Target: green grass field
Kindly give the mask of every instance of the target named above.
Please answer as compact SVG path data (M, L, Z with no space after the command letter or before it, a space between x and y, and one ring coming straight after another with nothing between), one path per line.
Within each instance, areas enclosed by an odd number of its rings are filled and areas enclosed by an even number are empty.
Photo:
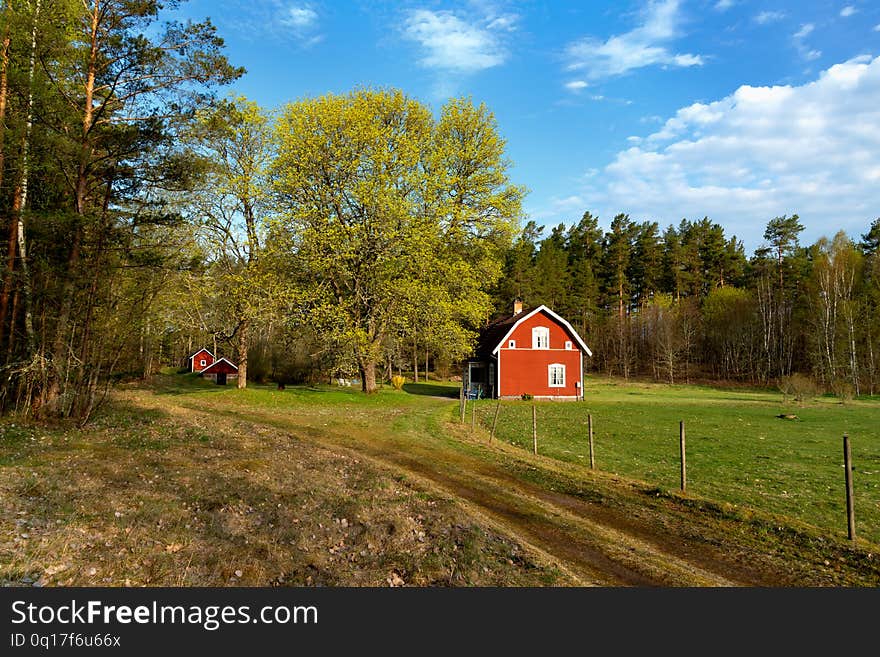
M788 516L840 535L846 532L845 497L842 437L847 432L852 440L856 521L858 536L880 542L880 398L864 398L843 403L832 397L819 397L798 404L773 391L630 382L589 378L583 403L541 402L537 404L539 453L588 467L587 414L593 414L596 468L650 483L668 491L679 488L679 420L686 422L689 494ZM269 387L252 386L245 392L209 385L194 377L176 377L173 388L163 383L162 394L224 394L224 404L245 407L288 407L303 404L319 408L335 423L338 413L345 414L347 422L364 427L374 425L371 409L401 409L393 424L401 431L411 424L407 409L414 411L445 397L450 399L449 417L458 419L457 384L407 384L402 392L386 387L376 396L363 396L357 389L326 386L289 388L282 396ZM496 438L532 450L531 402L505 401L500 408ZM490 429L496 401L477 401L477 421L484 430ZM798 415L794 420L779 418L780 413ZM469 404L467 422L471 421Z
M496 442L487 445L495 401L476 402L479 430L470 434L470 409L465 426L458 425L457 385L431 382L365 396L358 389L332 386L290 386L284 392L267 385L217 386L193 376L165 374L150 382L121 385L88 427L42 425L8 417L0 421L0 501L0 584L170 584L222 585L232 580L260 586L274 579L307 584L319 553L320 583L383 583L393 567L407 573L407 582L526 584L561 582L562 572L521 560L514 543L466 516L450 500L497 515L509 536L530 541L572 566L618 580L593 550L600 543L650 581L705 582L676 570L678 549L696 536L707 536L701 556L739 582L858 584L877 582L871 554L880 538L880 440L876 433L879 399L846 403L823 398L798 406L771 392L590 380L585 403L537 403L540 459L531 458L531 402L502 402ZM841 435L846 430L853 438L857 525L863 551L854 553L846 540ZM678 420L687 422L690 500L671 493L678 487ZM637 540L628 549L619 548L621 536L630 536L630 517L673 558L668 564ZM744 575L734 561L716 564L713 550L727 548L762 555ZM589 473L586 414L593 414L598 474ZM408 477L440 487L440 496L404 486ZM572 511L585 501L601 515L599 524ZM590 548L575 559L568 553L573 539ZM703 503L702 499L738 505L739 511ZM790 532L797 520L817 529ZM407 531L375 534L393 524ZM340 526L338 518L357 519L358 525ZM777 419L780 413L797 413L798 420ZM235 563L244 580L222 564ZM630 486L621 477L648 483ZM366 527L362 540L350 534Z
M845 495L842 436L848 432L852 442L857 533L864 538L880 542L880 403L875 399L860 399L843 404L835 398L821 397L799 404L770 391L728 390L698 386L631 383L593 378L586 386L584 403L539 402L537 406L539 454L589 466L587 415L593 414L596 468L645 481L667 490L680 487L679 420L686 425L688 492L695 495L790 516L838 534L846 532ZM532 449L532 402L502 402L496 434L499 439ZM496 403L488 400L477 402L477 418L484 428L490 427ZM778 419L779 414L797 414L797 419Z

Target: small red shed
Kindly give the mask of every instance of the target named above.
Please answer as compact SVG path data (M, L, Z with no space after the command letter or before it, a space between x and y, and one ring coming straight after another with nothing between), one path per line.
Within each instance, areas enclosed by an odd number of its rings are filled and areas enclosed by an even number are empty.
M200 374L205 377L212 378L219 385L226 385L228 378L237 378L238 369L237 366L226 358L221 358L203 370Z
M214 363L215 359L214 355L204 347L189 357L190 365L190 372L200 372Z
M465 364L464 383L469 396L500 398L519 398L526 393L538 399L571 400L583 399L583 373L584 356L593 354L568 321L543 305L525 312L521 303L516 302L513 315L491 322L480 334L475 355Z

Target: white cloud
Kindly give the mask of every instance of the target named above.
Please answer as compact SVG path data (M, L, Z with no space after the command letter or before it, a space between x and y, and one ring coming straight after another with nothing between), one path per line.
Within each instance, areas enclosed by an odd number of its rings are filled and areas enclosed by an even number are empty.
M243 39L254 41L266 40L281 41L299 48L308 48L322 41L324 37L320 30L321 16L310 2L302 0L228 0L233 5L229 12L221 13L217 16L218 25L223 27L224 31L233 31Z
M512 31L517 17L510 15L469 22L448 11L433 11L420 9L408 12L403 31L405 37L420 44L424 54L420 61L421 66L448 72L471 73L501 65L506 61L508 54L498 33Z
M760 25L763 25L782 20L787 15L783 12L775 11L762 11L753 17L754 22Z
M323 40L323 36L319 31L320 16L310 5L299 2L291 2L287 0L274 0L272 3L274 10L266 29L273 31L279 37L294 40L300 47L307 48L312 46Z
M519 16L514 14L508 14L489 19L485 27L490 31L495 30L502 30L511 32L516 30Z
M564 86L571 91L578 92L589 86L588 83L582 80L574 80L567 82Z
M707 215L744 240L750 249L758 245L763 227L772 216L798 212L810 233L807 240L843 228L856 236L877 213L880 151L880 57L860 56L825 70L816 80L800 86L740 87L731 95L711 103L696 103L678 110L658 131L618 154L587 190L578 191L594 207L609 215L620 211L666 223Z
M807 61L812 61L821 57L822 53L821 51L809 48L804 42L805 38L809 36L814 31L815 27L812 23L801 24L800 29L792 35L793 41L801 57Z
M855 14L858 10L852 5L848 5L841 9L840 14L841 17L849 17Z
M566 47L567 71L582 71L588 79L599 79L617 76L639 68L656 65L686 67L700 65L704 62L702 56L688 53L676 54L668 49L667 44L679 36L678 26L681 20L678 0L651 0L642 12L642 22L631 31L611 37L604 41L589 36L570 44Z
M878 24L874 26L873 31L880 32L880 24Z
M318 18L317 12L307 7L291 6L284 9L281 13L280 20L281 24L294 29L302 29L314 26Z
M725 11L729 9L735 5L735 0L718 0L714 6L715 9L719 11Z
M807 23L802 25L800 29L796 33L792 34L794 39L803 39L814 31L815 26L811 23Z

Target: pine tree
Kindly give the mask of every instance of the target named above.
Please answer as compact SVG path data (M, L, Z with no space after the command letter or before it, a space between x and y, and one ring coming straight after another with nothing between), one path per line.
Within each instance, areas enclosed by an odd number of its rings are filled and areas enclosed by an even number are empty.
M569 279L568 256L566 249L565 226L561 224L552 230L551 235L541 241L535 260L533 290L534 296L533 305L543 304L562 314L568 314L570 309L569 300L569 291L571 287Z
M630 265L629 277L632 281L633 305L641 307L648 303L653 296L660 290L663 271L663 253L658 224L654 222L643 222L636 227L634 240L633 255Z
M587 210L578 223L570 228L567 237L567 249L569 257L569 276L571 283L570 297L571 317L577 330L584 336L590 336L597 326L600 297L600 279L602 242L603 234L598 225L598 219Z

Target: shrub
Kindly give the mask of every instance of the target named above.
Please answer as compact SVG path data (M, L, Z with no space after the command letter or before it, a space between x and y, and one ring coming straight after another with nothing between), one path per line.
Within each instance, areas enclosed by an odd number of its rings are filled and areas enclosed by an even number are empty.
M533 395L528 393L523 393L520 398L524 401L528 401L533 399Z
M833 382L831 386L833 393L840 399L842 403L845 403L852 400L854 396L855 390L852 384L847 381L838 379Z
M798 402L803 402L809 397L815 396L818 392L818 387L812 378L803 374L795 373L794 374L780 378L779 387L784 396L791 397Z
M395 390L402 390L404 384L406 380L403 376L396 375L391 378L391 384Z

